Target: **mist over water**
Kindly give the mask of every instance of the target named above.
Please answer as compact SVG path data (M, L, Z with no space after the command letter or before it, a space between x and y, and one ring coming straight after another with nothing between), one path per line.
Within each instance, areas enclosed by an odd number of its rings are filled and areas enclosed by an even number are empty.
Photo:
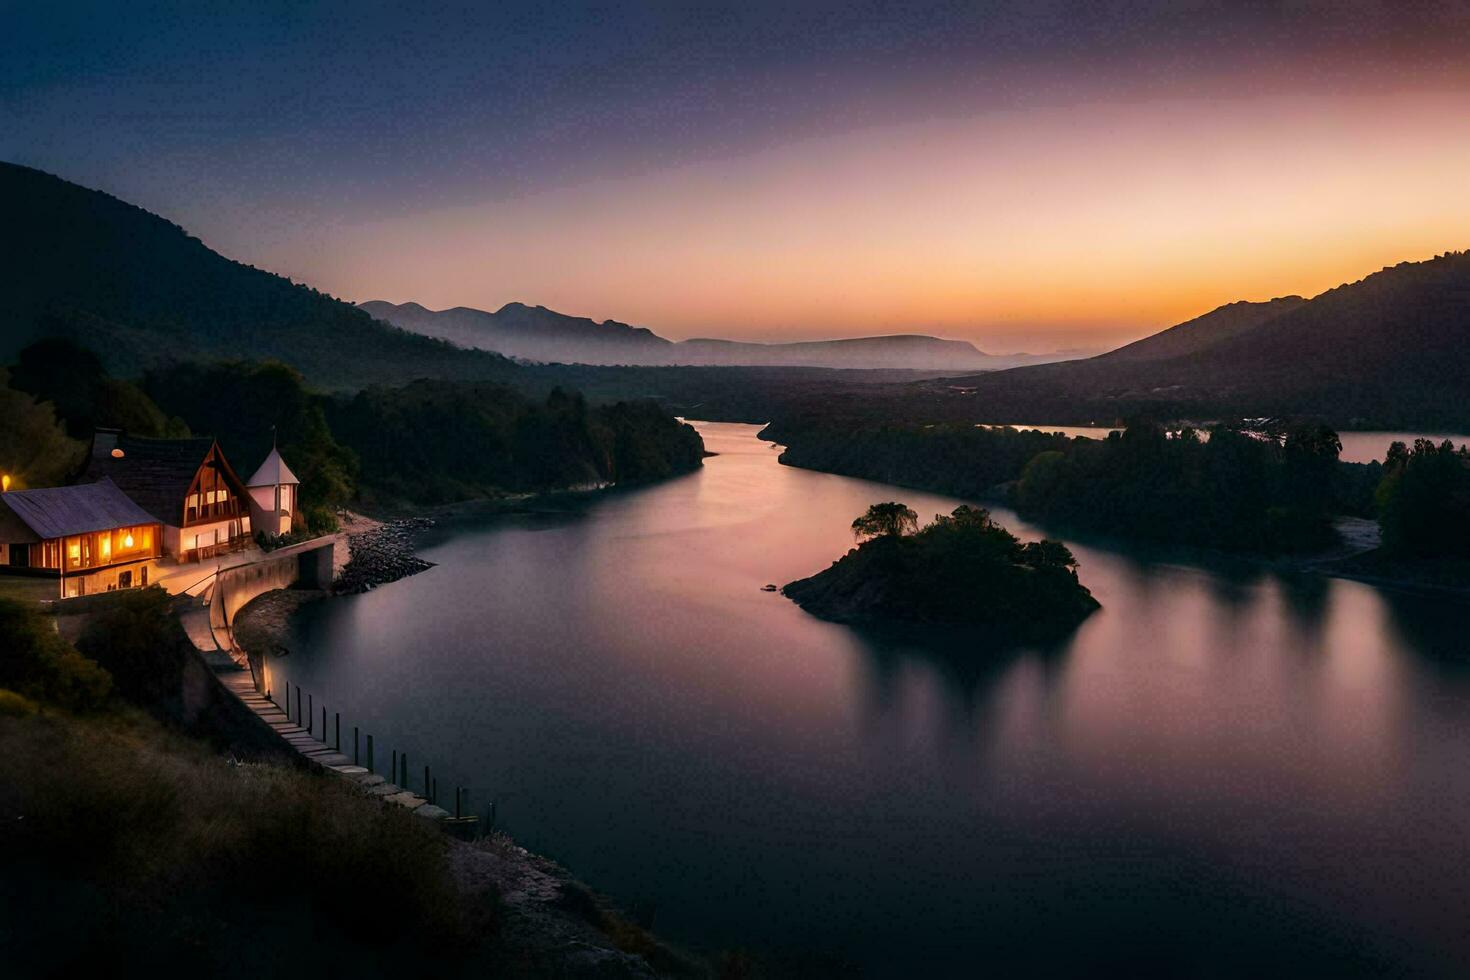
M1217 974L1289 966L1367 975L1388 964L1419 974L1453 975L1470 962L1463 910L1470 906L1470 771L1463 746L1470 705L1463 604L1242 563L1185 564L1176 557L1068 541L1103 609L1057 645L1004 651L902 631L883 636L817 620L761 586L812 574L853 546L848 523L870 503L898 498L927 518L959 500L783 466L752 425L700 424L712 457L700 472L650 488L598 497L574 513L464 523L435 532L422 552L437 568L370 593L307 606L273 671L375 737L380 772L394 749L409 752L415 790L425 763L433 765L443 803L456 783L472 787L477 810L494 798L502 827L623 902L652 906L660 934L705 949L743 948L859 967L870 975L1139 971L1211 964ZM1011 513L994 515L1023 539L1041 536Z

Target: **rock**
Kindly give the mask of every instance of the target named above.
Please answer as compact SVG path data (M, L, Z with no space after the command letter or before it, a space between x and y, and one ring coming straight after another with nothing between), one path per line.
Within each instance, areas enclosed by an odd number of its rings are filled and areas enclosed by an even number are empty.
M769 583L761 587L761 591L766 592L775 592L779 591L779 587L777 585Z

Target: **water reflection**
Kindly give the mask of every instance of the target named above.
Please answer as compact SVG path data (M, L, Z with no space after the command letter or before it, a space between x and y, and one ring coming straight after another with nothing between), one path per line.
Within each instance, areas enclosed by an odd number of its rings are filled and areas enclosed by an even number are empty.
M598 498L575 513L470 523L437 535L426 552L437 568L379 591L309 608L282 671L392 747L497 801L508 829L616 896L656 906L660 931L705 948L741 946L815 962L857 963L871 975L973 975L978 963L996 972L1087 974L1107 971L1369 973L1387 963L1406 973L1454 975L1470 958L1462 911L1469 901L1470 777L1460 750L1470 719L1470 669L1459 655L1465 606L1251 564L1068 540L1102 609L1054 645L980 650L981 641L911 631L860 631L815 619L761 586L812 574L852 546L848 522L874 500L902 499L921 514L948 512L960 501L781 466L751 426L702 426L715 456L700 473L638 492ZM1023 538L1037 533L1012 513L995 516Z

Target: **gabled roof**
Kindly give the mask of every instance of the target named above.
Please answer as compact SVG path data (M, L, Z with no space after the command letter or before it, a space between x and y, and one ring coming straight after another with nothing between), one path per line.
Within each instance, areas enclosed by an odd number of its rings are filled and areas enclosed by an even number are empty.
M111 480L104 479L95 483L9 492L0 495L0 503L6 507L40 539L50 539L121 527L156 523L156 519L146 512L119 489Z
M86 473L88 479L108 478L156 519L168 525L178 525L182 518L185 498L196 474L215 444L212 437L177 439L152 439L121 434L113 441L96 440ZM120 450L121 456L112 455Z
M300 484L299 480L285 463L277 450L274 447L255 473L247 482L247 486L251 488L292 484Z

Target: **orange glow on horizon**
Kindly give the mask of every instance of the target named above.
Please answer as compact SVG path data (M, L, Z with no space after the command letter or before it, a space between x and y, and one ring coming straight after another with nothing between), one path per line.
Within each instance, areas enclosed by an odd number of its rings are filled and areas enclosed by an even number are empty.
M1462 188L1470 166L1470 117L1463 92L1448 91L1331 98L1288 97L1073 106L924 121L796 142L733 159L557 189L532 196L388 218L292 241L261 261L344 297L492 309L514 299L577 314L628 321L674 339L706 335L772 341L910 332L960 337L995 351L1115 345L1236 300L1316 293L1398 262L1470 246L1470 196Z

